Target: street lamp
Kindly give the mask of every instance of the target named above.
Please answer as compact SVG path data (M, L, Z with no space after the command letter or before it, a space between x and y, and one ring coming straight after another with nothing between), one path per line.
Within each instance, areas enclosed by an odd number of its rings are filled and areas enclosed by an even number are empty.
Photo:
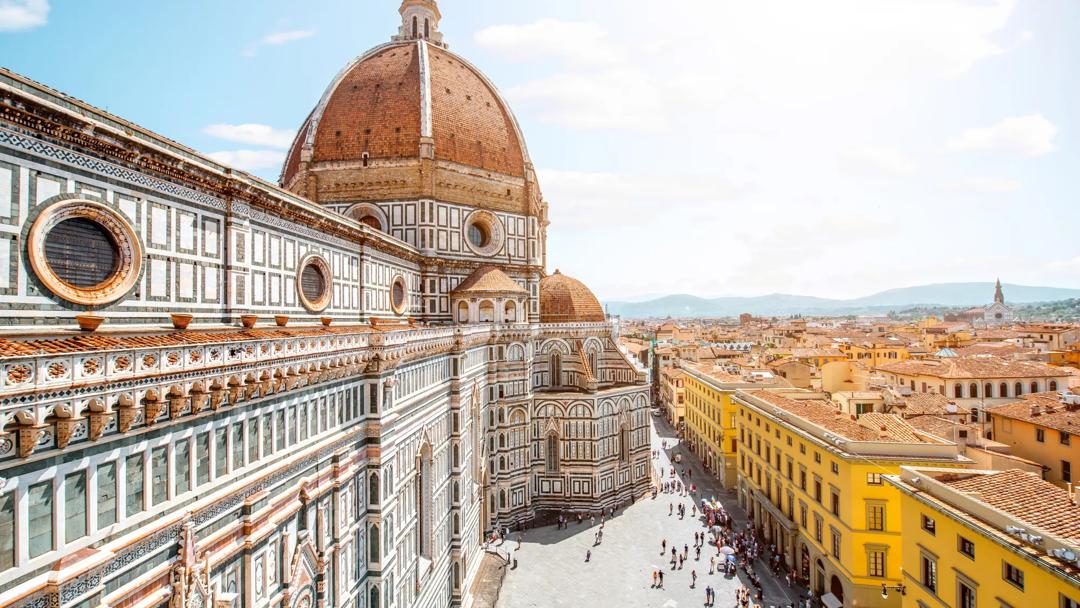
M900 584L893 586L888 586L883 583L881 587L881 595L882 599L887 599L889 595L889 590L894 590L899 592L901 596L906 596L906 588L904 584Z

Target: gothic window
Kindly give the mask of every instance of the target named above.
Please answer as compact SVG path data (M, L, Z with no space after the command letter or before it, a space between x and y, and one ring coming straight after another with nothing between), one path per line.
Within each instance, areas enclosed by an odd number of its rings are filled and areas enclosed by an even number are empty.
M425 444L420 451L418 466L418 481L419 487L417 512L419 539L419 552L422 557L430 559L432 555L432 538L433 492L432 454L430 444Z
M506 301L504 308L504 321L508 323L512 323L517 321L517 307L513 301Z
M373 472L369 478L369 492L368 503L372 505L377 505L379 502L379 482L377 474Z
M430 28L429 19L425 18L424 23L424 38L426 39L430 37Z
M414 38L418 37L418 18L415 16L413 16L412 21L412 37Z
M551 433L547 436L546 443L546 470L549 472L557 472L559 469L559 438L555 433Z
M467 302L463 301L458 303L457 312L457 321L460 323L467 323L469 319L469 307Z
M625 426L620 429L620 460L625 463L629 462L630 440L630 432Z

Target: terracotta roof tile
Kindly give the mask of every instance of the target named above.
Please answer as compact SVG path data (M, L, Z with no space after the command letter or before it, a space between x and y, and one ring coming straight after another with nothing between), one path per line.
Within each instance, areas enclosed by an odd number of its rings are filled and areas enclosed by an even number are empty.
M1040 426L1080 436L1080 408L1062 403L1059 393L1055 392L1023 395L1019 401L988 408L991 415L1021 420Z
M1014 469L994 473L978 472L936 475L936 480L959 491L976 494L977 499L1022 521L1069 540L1080 541L1080 507L1072 503L1068 491L1043 480L1033 473Z
M992 356L973 356L975 357L951 358L943 360L907 360L879 365L876 369L886 372L907 375L924 375L945 378L968 379L995 378L1037 378L1065 376L1069 374L1060 368L1033 361L1014 361Z
M456 287L450 294L477 293L510 293L518 295L527 295L528 292L510 277L493 265L484 265L477 269Z

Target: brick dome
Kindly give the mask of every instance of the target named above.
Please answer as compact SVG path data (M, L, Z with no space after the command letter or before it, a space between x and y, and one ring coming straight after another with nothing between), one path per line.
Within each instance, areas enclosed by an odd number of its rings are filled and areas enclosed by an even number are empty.
M507 104L487 78L466 61L432 40L398 40L375 48L351 62L335 78L300 129L287 156L280 179L282 185L315 200L352 199L350 188L364 185L370 191L386 188L384 199L425 198L433 194L425 189L423 161L430 160L440 166L451 167L461 174L477 174L494 181L488 194L508 200L507 210L520 209L532 177L527 152L517 124ZM462 189L448 179L435 175L435 187ZM384 175L364 180L365 168L385 168ZM310 174L317 175L318 188L309 188L304 179Z
M596 297L586 285L580 281L562 274L557 269L554 274L544 277L540 283L540 315L542 323L597 322L605 322L605 315L602 306Z

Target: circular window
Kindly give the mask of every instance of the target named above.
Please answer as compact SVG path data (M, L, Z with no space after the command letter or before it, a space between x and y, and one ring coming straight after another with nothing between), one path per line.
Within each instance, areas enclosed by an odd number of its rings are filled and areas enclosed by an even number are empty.
M120 257L118 249L112 235L99 224L83 217L78 217L61 221L48 232L45 239L45 255L49 266L59 279L73 287L81 289L95 288L105 282L114 275L119 265Z
M468 238L470 243L476 248L485 248L490 242L491 238L486 226L478 222L471 224L468 228Z
M326 309L330 304L332 295L332 276L329 265L323 257L314 254L310 254L301 260L297 277L297 289L301 303L309 312L320 312Z
M133 288L141 273L142 261L142 250L133 228L124 217L102 203L85 200L71 200L57 203L44 209L31 226L27 239L29 260L34 273L46 288L67 301L88 306L102 306L120 299Z
M504 238L504 233L501 221L493 213L482 210L478 210L471 213L466 219L464 226L466 244L475 254L487 257L497 254L502 247Z
M396 315L402 315L406 311L407 305L408 293L405 279L399 275L393 281L391 288L391 306Z

